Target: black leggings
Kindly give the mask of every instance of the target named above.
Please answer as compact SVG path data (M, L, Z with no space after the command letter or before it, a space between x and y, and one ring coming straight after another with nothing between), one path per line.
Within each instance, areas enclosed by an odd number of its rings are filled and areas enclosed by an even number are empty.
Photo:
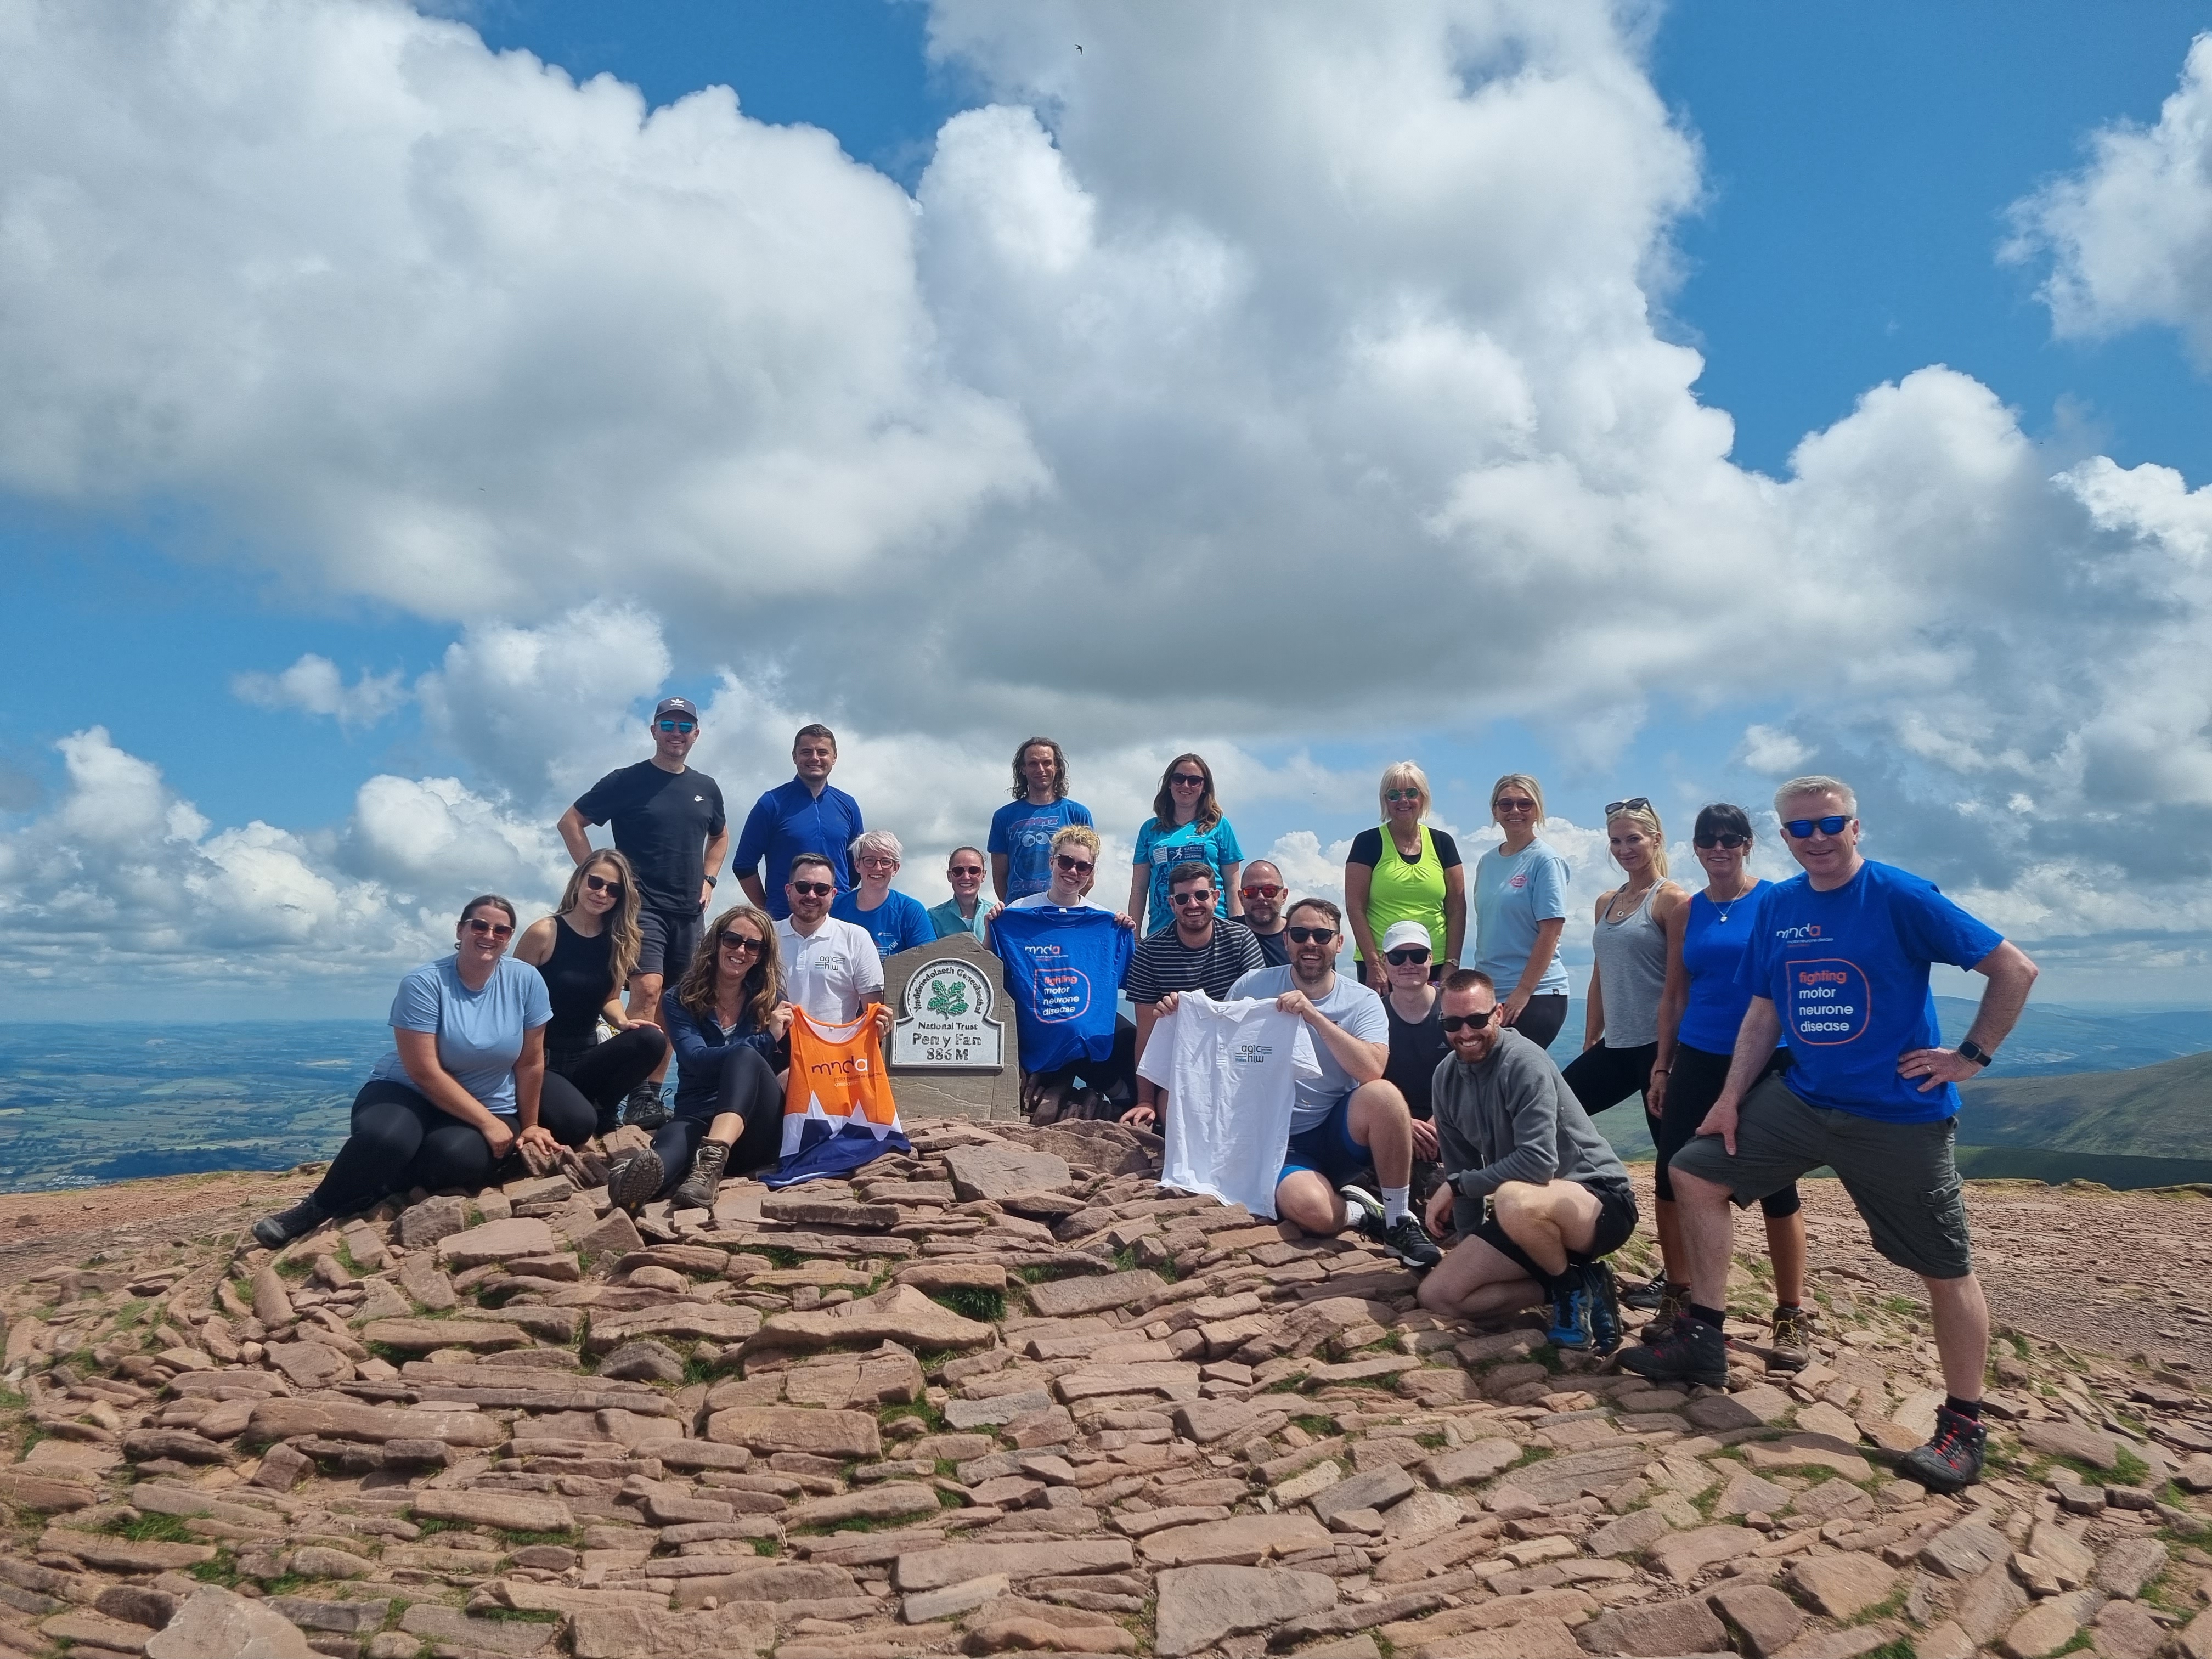
M1696 1130L1717 1100L1729 1070L1732 1056L1678 1044L1663 1099L1662 1117L1654 1132L1656 1152L1656 1194L1661 1201L1674 1200L1669 1169L1670 1158L1695 1136ZM1759 1200L1764 1214L1771 1218L1796 1214L1802 1206L1797 1186L1793 1182ZM1791 1060L1787 1048L1778 1048L1765 1075L1786 1071Z
M714 1116L731 1112L742 1117L743 1127L725 1170L729 1176L750 1174L779 1162L781 1152L782 1102L775 1075L757 1047L748 1044L732 1044L721 1058L716 1095L708 1101L679 1104L678 1115L653 1133L653 1146L664 1168L663 1193L681 1182Z
M1130 1020L1116 1016L1114 1050L1104 1060L1081 1060L1049 1071L1027 1073L1028 1082L1036 1086L1066 1088L1079 1078L1091 1089L1104 1091L1119 1104L1133 1104L1135 1095L1135 1026Z
M547 1052L548 1074L564 1077L596 1109L598 1132L604 1133L612 1129L620 1106L632 1091L647 1078L668 1050L667 1040L659 1029L639 1024L586 1049Z
M1540 1048L1548 1049L1564 1025L1569 1008L1570 998L1566 993L1532 994L1513 1029Z
M1586 1049L1564 1069L1563 1077L1585 1111L1594 1116L1633 1095L1642 1097L1649 1083L1651 1067L1657 1055L1656 1041L1631 1048L1610 1048L1601 1042Z
M326 1214L343 1214L371 1206L388 1194L419 1186L434 1192L454 1188L474 1192L489 1183L495 1164L488 1140L475 1126L447 1114L407 1083L373 1079L356 1095L351 1114L351 1133L317 1188L313 1198ZM542 1081L538 1121L562 1145L580 1147L595 1131L594 1109L568 1080L549 1072Z

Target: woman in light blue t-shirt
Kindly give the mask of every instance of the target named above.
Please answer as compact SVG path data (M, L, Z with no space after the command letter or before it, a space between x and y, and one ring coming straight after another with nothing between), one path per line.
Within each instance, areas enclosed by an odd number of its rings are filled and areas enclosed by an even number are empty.
M1154 815L1139 829L1127 914L1141 921L1140 934L1148 936L1175 921L1167 878L1175 866L1189 860L1206 864L1214 876L1218 915L1241 915L1237 882L1243 858L1234 831L1216 800L1212 770L1199 755L1189 752L1177 757L1165 769L1154 804Z
M1474 899L1476 926L1475 967L1492 979L1505 1024L1547 1049L1565 1023L1569 1004L1569 981L1557 950L1567 914L1566 896L1570 872L1564 859L1537 836L1546 817L1540 785L1528 775L1510 774L1498 779L1491 793L1491 811L1504 833L1503 845L1485 853L1476 864Z
M550 1155L557 1146L580 1146L596 1131L596 1108L565 1078L546 1072L543 1035L553 1015L546 981L536 968L507 955L517 923L514 905L497 895L482 895L465 907L456 930L457 951L411 971L402 981L390 1014L397 1046L378 1065L353 1102L350 1135L314 1192L290 1208L254 1224L256 1240L272 1249L305 1235L331 1218L366 1208L397 1190L481 1189L501 1162L522 1147Z

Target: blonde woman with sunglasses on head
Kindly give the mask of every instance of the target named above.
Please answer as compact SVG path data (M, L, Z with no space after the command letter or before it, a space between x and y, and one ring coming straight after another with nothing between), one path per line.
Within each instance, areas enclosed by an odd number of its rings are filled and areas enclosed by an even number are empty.
M514 958L537 967L548 988L554 1017L544 1030L547 1071L567 1079L596 1107L599 1133L612 1132L623 1102L661 1065L669 1044L658 1026L628 1016L620 997L638 961L641 946L638 885L629 860L617 850L598 849L574 870L556 914L532 924L515 942ZM599 1042L597 1028L604 1023L614 1035Z

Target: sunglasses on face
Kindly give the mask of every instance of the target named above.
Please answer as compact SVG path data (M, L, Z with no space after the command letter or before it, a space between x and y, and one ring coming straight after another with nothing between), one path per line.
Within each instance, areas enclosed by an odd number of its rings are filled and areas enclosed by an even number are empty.
M1177 892L1171 895L1171 902L1177 907L1197 906L1213 902L1214 896L1209 890L1200 889L1188 891Z
M730 933L725 933L719 936L718 942L722 951L734 952L742 951L760 952L764 947L763 941L754 937Z
M1403 947L1386 952L1385 959L1391 966L1425 965L1430 959L1431 952L1427 947Z
M1170 783L1176 787L1203 787L1206 781L1202 775L1172 774L1170 777Z
M1239 890L1240 896L1247 899L1273 899L1284 894L1287 890L1281 886L1271 884L1242 886Z
M1496 814L1518 814L1534 811L1536 806L1533 800L1513 799L1501 799L1494 804L1493 810Z
M949 868L948 875L952 878L970 877L979 878L985 873L981 866L955 866Z
M1494 1008L1459 1016L1442 1016L1438 1023L1445 1033L1454 1033L1463 1028L1479 1030L1486 1027L1498 1010Z
M1080 860L1066 855L1056 855L1054 861L1056 867L1063 872L1073 874L1088 874L1095 868L1094 864L1090 861Z
M1808 818L1784 821L1781 827L1792 839L1805 839L1810 837L1817 828L1820 833L1831 836L1839 835L1852 820L1849 815L1831 815L1814 819Z
M1650 804L1647 797L1635 797L1607 804L1603 810L1607 817L1623 811L1650 811Z
M1750 845L1751 837L1735 833L1723 833L1694 838L1694 846L1700 850L1709 850L1716 848L1733 850Z
M610 880L593 875L588 875L584 878L584 885L592 893L610 892L618 896L623 892L623 884L618 880Z
M478 935L488 935L495 939L504 940L511 937L514 928L509 924L491 922L480 918L469 918L466 925L471 932Z
M696 730L696 722L690 720L664 719L657 722L659 730L665 732L688 734Z
M794 895L825 897L832 896L836 890L834 884L823 882L809 882L793 881L787 884L788 890Z
M1285 929L1290 941L1297 944L1313 943L1326 944L1336 937L1335 929L1326 927L1293 926Z
M1384 799L1392 803L1410 802L1418 803L1423 799L1419 791L1409 789L1400 789L1385 792Z

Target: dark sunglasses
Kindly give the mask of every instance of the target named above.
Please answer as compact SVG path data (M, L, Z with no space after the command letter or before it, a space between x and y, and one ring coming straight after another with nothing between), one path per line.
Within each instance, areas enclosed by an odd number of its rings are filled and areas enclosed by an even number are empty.
M788 890L793 894L824 897L832 896L836 890L833 883L792 881L787 884Z
M1696 848L1701 849L1722 848L1732 850L1750 845L1751 836L1732 832L1711 835L1696 837L1693 843Z
M514 930L511 924L495 923L478 918L469 918L466 925L472 933L481 935L488 935L495 939L504 940L511 936Z
M1480 1030L1486 1028L1498 1011L1494 1008L1460 1016L1442 1016L1438 1023L1445 1033L1455 1032L1463 1028Z
M1244 885L1238 890L1240 896L1247 899L1271 899L1283 895L1287 890L1284 887L1273 884Z
M1171 902L1177 907L1202 905L1213 902L1215 896L1211 890L1201 889L1185 892L1177 892L1171 895Z
M746 951L757 953L764 951L764 942L754 937L726 932L718 936L718 943L724 951Z
M1431 954L1429 947L1403 947L1386 952L1385 959L1389 963L1397 966L1424 964L1429 961Z
M1648 799L1641 796L1608 803L1602 811L1607 817L1623 811L1649 811L1651 805Z
M1816 827L1820 833L1831 836L1839 835L1852 820L1849 815L1830 815L1816 819L1802 819L1784 821L1781 827L1792 839L1805 839L1812 836Z
M1532 799L1504 798L1493 803L1493 811L1499 814L1510 813L1533 812L1536 810L1535 804Z
M948 876L952 877L971 876L980 878L985 872L981 866L951 866L948 871Z
M1065 872L1075 874L1087 874L1095 868L1093 862L1080 860L1066 855L1056 855L1054 861L1057 868Z
M1291 942L1302 944L1310 942L1325 944L1336 938L1336 930L1327 927L1293 926L1285 929Z
M1170 784L1196 787L1204 786L1207 781L1203 775L1171 774L1170 779Z
M1395 803L1406 801L1419 802L1423 799L1421 792L1414 789L1398 789L1385 792L1384 798L1387 801Z
M696 729L696 722L690 720L663 719L657 723L661 732L689 734Z
M623 884L617 880L610 880L592 875L586 875L584 878L584 884L588 890L594 893L606 891L619 896L623 890Z

